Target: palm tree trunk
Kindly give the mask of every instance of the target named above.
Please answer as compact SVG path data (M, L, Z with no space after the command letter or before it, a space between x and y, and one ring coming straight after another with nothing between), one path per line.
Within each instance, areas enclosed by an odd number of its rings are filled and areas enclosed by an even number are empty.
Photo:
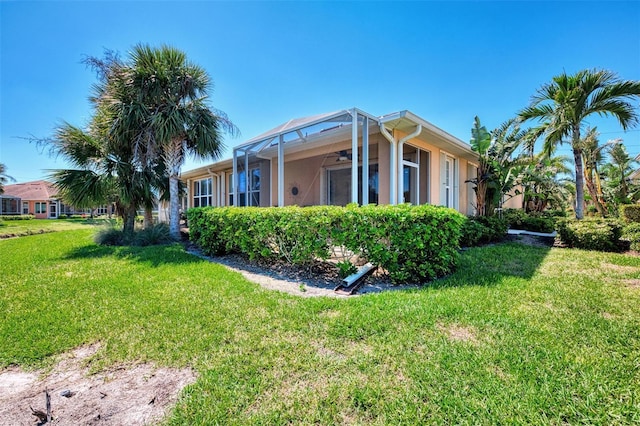
M595 184L591 178L588 177L588 172L586 177L585 175L585 181L587 189L593 201L597 211L604 217L607 213L598 196L597 190Z
M179 177L182 155L182 139L175 139L166 147L165 158L166 164L169 174L169 190L170 200L169 223L170 234L174 239L179 240L181 237L180 233L179 200Z
M151 206L147 206L145 207L144 216L144 228L147 229L152 227L153 225L153 217L152 208Z
M124 211L124 215L123 220L124 224L123 231L126 235L131 235L134 233L136 213L137 214L135 205L129 205Z
M580 128L574 126L573 131L573 135L572 146L575 165L576 187L575 214L576 219L583 219L584 215L584 181L582 157L582 152L579 145L580 141Z

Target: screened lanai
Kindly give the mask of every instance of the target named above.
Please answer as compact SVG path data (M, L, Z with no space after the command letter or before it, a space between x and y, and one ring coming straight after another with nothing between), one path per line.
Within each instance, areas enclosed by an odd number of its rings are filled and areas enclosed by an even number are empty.
M233 176L237 178L232 182L233 199L238 200L238 205L273 205L282 206L290 204L346 204L352 202L368 205L371 197L378 197L378 172L376 168L362 166L370 163L370 134L378 130L378 119L364 112L354 108L289 121L244 143L233 150ZM310 198L309 193L318 186L322 187L319 203L316 196ZM328 170L328 182L319 174L324 170ZM303 165L294 163L301 158L305 160ZM269 200L261 200L266 195Z
M278 206L345 205L350 203L367 204L436 204L455 208L466 214L473 214L473 186L463 183L476 174L475 155L469 145L407 110L376 117L356 108L352 108L303 118L294 119L249 140L234 148L232 158L182 173L190 192L186 207L213 206Z

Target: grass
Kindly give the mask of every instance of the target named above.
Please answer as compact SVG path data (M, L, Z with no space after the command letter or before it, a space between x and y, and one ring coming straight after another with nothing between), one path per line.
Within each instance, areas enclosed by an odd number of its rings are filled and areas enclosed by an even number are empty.
M0 239L19 236L23 236L53 232L80 229L95 225L102 224L106 220L88 219L33 219L29 220L8 220L0 222Z
M167 366L191 366L199 372L199 381L185 389L167 424L453 424L638 424L640 416L640 258L618 254L529 247L514 243L471 249L463 253L458 272L423 289L373 294L350 299L302 298L262 289L223 267L189 255L178 245L140 248L102 247L92 243L92 230L84 229L0 241L0 368L14 363L28 368L47 365L55 355L85 343L102 341L102 348L92 363L97 369L120 362L148 361Z

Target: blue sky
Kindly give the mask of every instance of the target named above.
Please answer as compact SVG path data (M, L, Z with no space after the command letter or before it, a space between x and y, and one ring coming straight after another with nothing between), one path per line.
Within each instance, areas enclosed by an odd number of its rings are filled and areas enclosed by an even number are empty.
M102 56L105 48L119 51L124 56L136 43L169 44L184 51L190 60L206 69L215 83L210 105L226 112L242 133L239 138L226 138L225 145L231 147L292 118L357 107L376 116L407 109L467 142L475 114L491 130L527 104L537 88L564 70L570 73L587 68L604 68L617 72L622 79L640 80L640 1L540 2L509 1L395 2L261 2L53 1L49 2L5 1L0 3L1 50L0 87L0 162L8 166L8 173L20 182L44 178L47 170L68 167L23 138L50 136L55 125L63 120L82 127L92 114L87 98L96 76L80 62L86 56ZM602 132L601 141L621 137L631 154L640 154L640 128L623 134L615 119L590 121ZM190 159L183 170L198 166ZM559 153L569 153L567 146Z

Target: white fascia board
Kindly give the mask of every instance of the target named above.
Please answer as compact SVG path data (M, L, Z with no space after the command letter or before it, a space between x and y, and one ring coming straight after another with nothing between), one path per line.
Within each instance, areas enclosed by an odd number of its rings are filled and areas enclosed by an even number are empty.
M190 170L182 172L180 178L182 180L189 179L200 176L210 174L209 168L210 169L217 171L223 170L231 167L232 159L226 159L212 163Z
M472 150L470 145L459 139L449 133L411 112L407 110L404 110L399 112L386 115L380 118L380 122L384 124L384 123L405 118L416 124L421 124L424 130L426 130L431 133L450 143L462 151L466 154L477 157L477 153Z

